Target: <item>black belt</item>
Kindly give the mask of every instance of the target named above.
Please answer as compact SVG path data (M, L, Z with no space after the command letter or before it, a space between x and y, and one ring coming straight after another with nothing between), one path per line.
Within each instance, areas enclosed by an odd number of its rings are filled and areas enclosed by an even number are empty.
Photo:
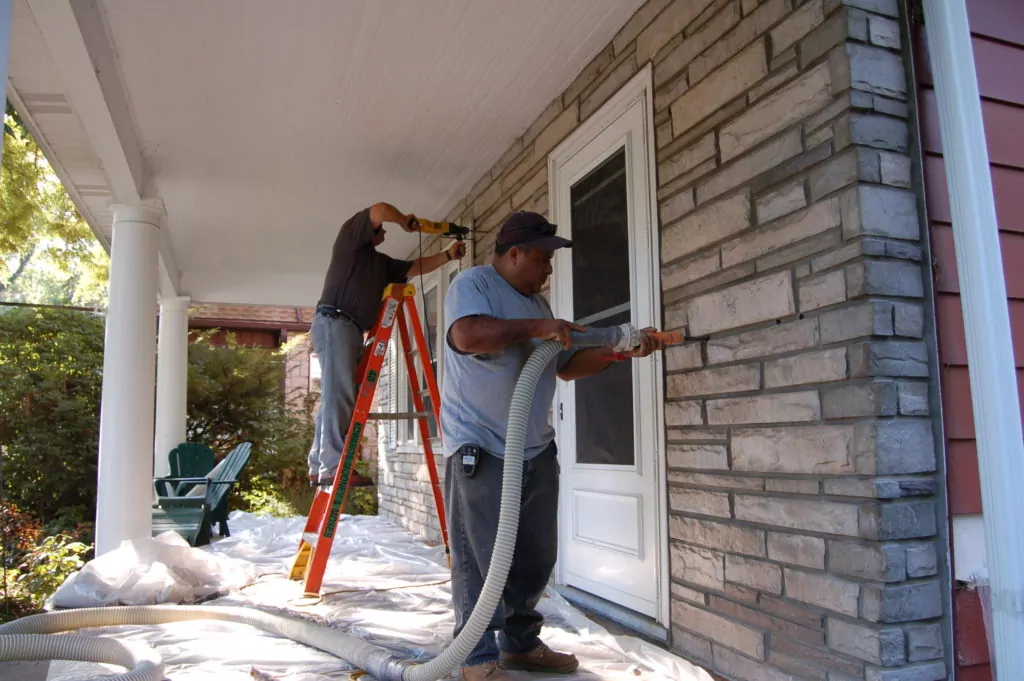
M324 316L335 319L340 318L348 320L358 328L362 333L366 333L366 330L349 314L340 308L335 306L324 304L318 304L316 307L316 312Z

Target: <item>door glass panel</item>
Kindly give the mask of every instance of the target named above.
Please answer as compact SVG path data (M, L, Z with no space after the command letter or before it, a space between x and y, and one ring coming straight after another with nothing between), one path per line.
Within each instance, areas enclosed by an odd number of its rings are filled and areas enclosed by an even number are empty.
M630 302L627 181L625 163L625 150L621 149L570 189L571 206L573 287L573 309L576 320L585 320L589 323L619 310Z
M631 294L630 287L628 202L625 160L625 150L621 149L571 188L572 283L574 320L601 327L631 322ZM634 439L634 406L632 362L615 363L598 375L574 382L576 430L576 462L582 464L633 466L635 462Z
M430 362L435 379L437 379L439 345L437 336L438 324L438 287L433 287L424 294L425 320L425 333L430 355ZM430 436L435 439L438 435L437 425L432 413L432 404L429 394L424 394L424 401L425 411L431 414L428 418L428 425ZM420 389L426 391L428 387L425 375L421 373L420 378Z

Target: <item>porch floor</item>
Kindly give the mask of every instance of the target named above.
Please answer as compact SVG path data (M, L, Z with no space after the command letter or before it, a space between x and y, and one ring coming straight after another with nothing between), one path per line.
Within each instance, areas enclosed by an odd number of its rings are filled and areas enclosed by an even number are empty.
M450 609L449 574L441 548L428 545L386 519L367 516L345 516L333 548L320 599L303 598L301 583L286 578L304 522L304 518L276 519L235 512L231 517L232 537L219 540L202 550L228 559L257 577L248 585L206 603L210 605L244 605L311 618L381 645L408 659L425 660L434 657L450 641L453 619ZM317 679L349 679L354 667L343 660L243 625L201 621L149 627L109 627L86 631L154 646L167 664L166 676L173 681L245 681L313 681ZM581 659L581 669L566 680L712 681L709 674L658 646L625 634L614 635L549 589L539 608L547 618L543 638L553 648L573 652ZM115 675L117 668L85 663L53 662L42 680L71 681ZM531 679L531 675L514 673L516 679Z

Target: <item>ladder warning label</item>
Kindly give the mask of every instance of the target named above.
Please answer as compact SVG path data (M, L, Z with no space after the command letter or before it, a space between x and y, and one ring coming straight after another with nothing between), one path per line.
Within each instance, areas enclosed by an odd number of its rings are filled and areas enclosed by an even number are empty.
M379 341L376 345L374 351L374 356L383 356L386 351L386 341Z
M398 306L398 301L391 297L387 302L381 324L382 328L388 328L393 324Z

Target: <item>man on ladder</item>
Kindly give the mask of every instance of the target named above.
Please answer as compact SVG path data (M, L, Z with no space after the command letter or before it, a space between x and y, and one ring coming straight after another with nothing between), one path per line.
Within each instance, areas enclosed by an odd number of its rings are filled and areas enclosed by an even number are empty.
M409 278L431 272L451 261L461 259L465 253L465 244L459 240L441 254L410 261L395 259L376 250L386 237L383 222L397 223L407 232L419 231L421 225L415 216L404 214L390 204L382 202L360 211L344 223L335 241L323 288L311 326L312 344L321 368L322 383L320 404L316 415L314 439L308 458L308 472L311 485L325 487L332 484L344 449L344 437L351 420L357 392L357 371L363 350L364 336L376 322L383 290L389 283L406 283ZM368 484L369 480L353 473L352 484Z

